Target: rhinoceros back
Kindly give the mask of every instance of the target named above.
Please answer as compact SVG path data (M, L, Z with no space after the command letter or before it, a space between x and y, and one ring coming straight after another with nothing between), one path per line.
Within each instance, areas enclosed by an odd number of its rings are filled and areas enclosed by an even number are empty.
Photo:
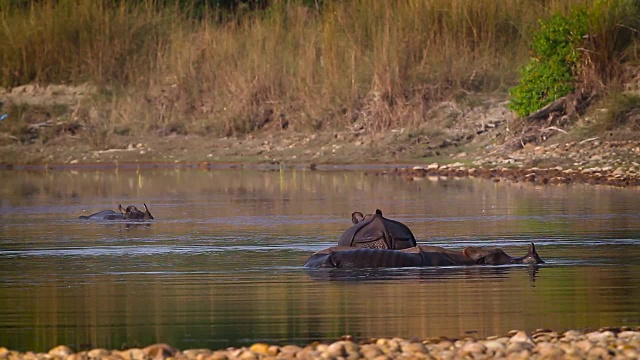
M416 246L416 240L412 233L406 225L396 221L384 218L382 215L375 214L356 224L343 233L339 240L338 245L362 248L381 249L394 249L398 250Z
M416 240L410 229L405 225L397 221L388 219L384 219L385 225L387 229L389 235L391 239L392 249L398 250L405 249L417 246Z
M82 216L84 215L79 216L79 219L88 220L120 220L124 219L124 216L120 213L116 212L112 210L105 210L86 216Z
M415 267L422 266L422 258L420 253L413 253L400 251L380 249L360 248L356 248L349 250L337 250L326 253L317 253L311 256L303 266L313 268L342 268L349 269L360 268Z

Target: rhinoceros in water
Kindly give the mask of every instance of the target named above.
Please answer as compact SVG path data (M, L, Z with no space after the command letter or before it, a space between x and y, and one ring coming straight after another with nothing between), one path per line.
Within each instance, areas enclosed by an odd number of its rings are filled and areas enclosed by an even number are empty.
M111 210L105 210L86 216L83 215L79 216L79 219L90 220L149 220L154 219L148 208L146 204L143 204L145 212L139 210L136 206L131 205L124 208L119 203L118 208L118 212Z
M377 209L375 213L366 215L366 216L359 212L352 212L352 218L353 226L345 231L339 239L338 246L375 249L393 249L397 250L414 247L417 245L415 238L410 229L405 225L400 222L383 217L382 211Z
M499 248L468 247L461 251L455 251L439 247L422 245L400 250L393 250L346 247L342 246L332 247L315 253L305 262L304 267L321 268L374 268L446 266L487 265L530 264L539 264L544 262L539 256L535 249L535 245L531 243L527 254L522 257L512 257Z

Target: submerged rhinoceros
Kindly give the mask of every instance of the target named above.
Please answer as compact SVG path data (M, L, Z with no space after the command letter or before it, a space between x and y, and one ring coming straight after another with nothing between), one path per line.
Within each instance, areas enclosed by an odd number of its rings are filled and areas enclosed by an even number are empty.
M145 212L139 210L136 206L131 205L124 208L119 203L118 208L118 212L111 210L105 210L86 216L79 216L79 219L92 220L149 220L154 219L148 208L146 204L143 204Z
M536 251L533 243L531 243L527 254L522 257L511 257L499 248L468 247L461 251L455 251L439 247L421 245L406 249L398 250L371 249L365 248L355 249L351 247L338 246L329 248L315 253L305 262L304 267L321 268L346 268L417 267L440 266L491 265L522 264L537 264L544 263Z
M414 236L409 228L400 222L383 217L381 210L377 209L375 214L369 214L365 216L359 212L352 213L352 221L354 225L343 233L339 239L338 246L377 249L393 249L397 250L415 247L417 244Z

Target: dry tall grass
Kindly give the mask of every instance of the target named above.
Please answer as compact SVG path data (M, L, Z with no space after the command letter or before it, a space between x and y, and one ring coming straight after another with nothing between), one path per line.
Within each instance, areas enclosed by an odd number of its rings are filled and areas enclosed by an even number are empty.
M460 98L475 92L503 92L516 81L518 67L527 59L529 35L540 19L554 12L566 12L573 4L593 2L588 0L412 0L382 1L374 0L326 1L321 9L305 6L295 1L275 1L266 11L254 12L232 21L196 20L177 7L162 7L152 0L130 3L87 0L41 0L22 7L14 6L10 0L0 0L0 41L1 83L7 86L29 83L96 83L105 94L94 101L100 115L87 123L105 137L114 132L181 132L219 135L245 133L267 126L307 130L350 126L358 122L373 131L405 126L428 126L428 112L434 101L452 97Z

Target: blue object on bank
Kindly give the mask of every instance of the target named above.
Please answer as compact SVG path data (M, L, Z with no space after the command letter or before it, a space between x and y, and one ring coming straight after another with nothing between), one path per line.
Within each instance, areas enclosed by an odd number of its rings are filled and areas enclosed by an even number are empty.
M4 114L0 116L0 121L4 121L3 120L8 117L8 114L4 113L6 114Z

